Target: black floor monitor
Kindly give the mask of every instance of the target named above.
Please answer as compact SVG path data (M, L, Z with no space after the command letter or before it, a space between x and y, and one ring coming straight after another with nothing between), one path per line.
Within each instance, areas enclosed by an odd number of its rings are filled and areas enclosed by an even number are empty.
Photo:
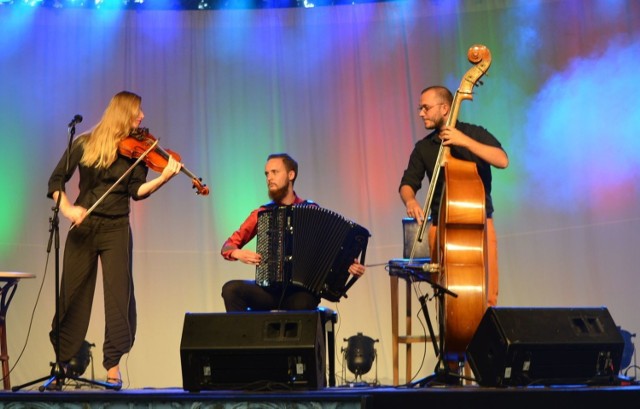
M616 382L624 346L624 341L609 312L605 307L587 308L559 308L493 307L486 311L467 349L467 357L478 383L483 386L511 386L569 384L612 384Z
M324 336L322 329L320 313L316 311L299 311L295 312L191 313L186 313L180 350L184 390L191 391L222 389L280 389L284 388L317 389L325 387L325 370L326 366Z

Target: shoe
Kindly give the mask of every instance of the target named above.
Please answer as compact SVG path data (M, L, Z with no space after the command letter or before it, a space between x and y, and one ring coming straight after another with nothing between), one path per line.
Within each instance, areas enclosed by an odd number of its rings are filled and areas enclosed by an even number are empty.
M122 381L121 374L118 368L114 367L109 370L107 375L106 382L106 383L110 385L116 390L120 390L122 386ZM109 372L116 372L110 376L109 377Z

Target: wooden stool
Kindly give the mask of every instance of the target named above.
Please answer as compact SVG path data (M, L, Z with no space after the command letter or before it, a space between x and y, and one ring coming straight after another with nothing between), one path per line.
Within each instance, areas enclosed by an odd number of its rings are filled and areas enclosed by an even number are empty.
M420 281L419 277L411 274L404 268L410 259L393 259L389 261L390 286L391 292L392 334L393 370L393 385L399 385L399 344L406 344L406 382L409 383L412 377L411 366L412 343L424 343L431 342L431 337L422 335L412 335L412 298L411 283L414 281ZM399 278L405 279L406 287L405 296L406 300L405 307L405 335L399 335ZM423 264L430 261L429 259L413 259L411 264Z
M10 374L8 350L6 332L6 316L8 308L16 290L19 279L26 278L34 278L35 274L15 272L0 272L0 281L1 285L0 290L0 361L2 361L3 386L5 390L11 389L10 380Z

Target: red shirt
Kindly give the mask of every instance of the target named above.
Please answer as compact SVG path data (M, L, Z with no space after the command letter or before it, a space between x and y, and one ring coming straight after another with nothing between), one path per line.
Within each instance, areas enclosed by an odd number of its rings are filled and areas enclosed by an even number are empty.
M240 249L255 237L257 233L258 213L262 210L268 209L270 207L274 206L273 201L254 210L250 214L238 229L226 240L221 249L221 253L224 258L228 260L237 260L230 254L236 249ZM293 204L300 204L306 201L296 195Z

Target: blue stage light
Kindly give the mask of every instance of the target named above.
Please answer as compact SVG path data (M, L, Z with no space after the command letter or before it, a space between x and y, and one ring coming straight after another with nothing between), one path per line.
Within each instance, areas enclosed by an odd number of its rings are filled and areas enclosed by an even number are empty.
M69 8L123 9L148 10L210 10L233 9L257 9L280 8L311 8L325 6L350 5L365 3L400 1L403 0L0 0L0 6L13 7L19 6L42 7L47 7L60 9Z

